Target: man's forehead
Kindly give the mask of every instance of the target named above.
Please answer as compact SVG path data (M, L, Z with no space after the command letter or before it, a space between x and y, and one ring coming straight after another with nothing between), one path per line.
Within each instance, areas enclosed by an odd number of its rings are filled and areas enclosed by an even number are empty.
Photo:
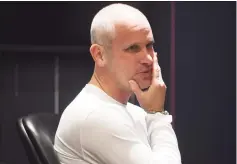
M144 19L123 19L125 20L115 21L114 26L115 24L115 28L120 29L126 29L141 28L149 29L151 28L149 23L148 20Z
M152 30L149 24L129 23L124 23L122 24L117 24L115 27L115 34L116 32L115 38L120 39L132 40L136 38L145 38L147 40L151 41L155 40L153 38ZM131 37L133 38L128 38Z

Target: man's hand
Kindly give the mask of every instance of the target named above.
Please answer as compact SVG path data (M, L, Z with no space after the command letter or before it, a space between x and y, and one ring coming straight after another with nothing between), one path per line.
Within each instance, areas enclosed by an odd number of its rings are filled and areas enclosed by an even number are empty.
M152 80L151 85L147 91L142 91L139 86L134 80L130 80L129 83L132 90L134 92L141 107L149 112L159 112L163 110L165 99L166 92L166 88L167 88L163 80L160 67L158 64L157 55L157 53L155 53L154 56L153 61Z

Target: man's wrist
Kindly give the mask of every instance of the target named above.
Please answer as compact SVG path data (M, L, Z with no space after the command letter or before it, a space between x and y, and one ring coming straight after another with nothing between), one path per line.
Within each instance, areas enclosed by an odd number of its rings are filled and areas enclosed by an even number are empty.
M169 112L163 109L159 111L147 111L147 113L152 114L160 113L164 115L169 115Z

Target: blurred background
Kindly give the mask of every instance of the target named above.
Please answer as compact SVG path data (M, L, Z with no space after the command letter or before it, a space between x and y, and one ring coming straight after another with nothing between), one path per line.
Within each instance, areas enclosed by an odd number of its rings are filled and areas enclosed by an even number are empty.
M236 2L122 2L138 8L146 15L153 29L155 41L155 50L160 54L159 61L164 79L168 87L165 108L173 114L175 119L173 126L176 132L182 157L183 164L234 164L236 159L236 47ZM90 39L89 33L90 25L94 15L103 7L114 2L0 2L0 161L9 164L29 164L22 144L16 130L16 122L18 118L33 113L45 112L61 114L65 108L90 79L93 71L93 61L89 53Z

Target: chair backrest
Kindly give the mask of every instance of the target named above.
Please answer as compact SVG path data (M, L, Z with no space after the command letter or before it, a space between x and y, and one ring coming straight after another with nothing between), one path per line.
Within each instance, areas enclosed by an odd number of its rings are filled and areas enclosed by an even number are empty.
M60 118L60 116L58 115L46 113L43 113L39 114L34 114L20 118L17 123L17 129L20 135L24 147L30 163L33 164L60 164L59 160L53 148L54 140L54 138Z

